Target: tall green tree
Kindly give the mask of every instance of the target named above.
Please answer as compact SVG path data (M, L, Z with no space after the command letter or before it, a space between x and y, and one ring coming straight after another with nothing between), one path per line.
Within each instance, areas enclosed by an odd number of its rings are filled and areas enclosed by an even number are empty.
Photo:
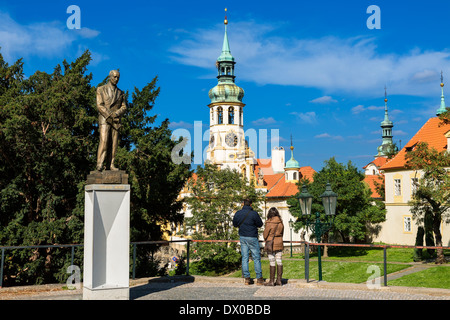
M71 215L76 203L81 184L92 164L89 154L94 152L95 144L91 138L94 129L95 113L93 99L96 90L90 84L93 75L86 73L86 68L90 60L90 54L86 53L71 63L63 61L62 65L56 66L51 74L38 71L27 79L23 72L23 64L20 59L11 67L0 57L0 134L0 243L4 245L27 245L65 243L73 242L71 227L78 231L82 226L82 220ZM27 253L16 250L6 265L6 274L22 283L47 281L52 279L54 273L62 267L62 261L55 258L55 253L58 249L36 249Z
M306 184L309 192L313 197L312 213L319 212L323 220L325 214L320 196L325 190L327 182L329 182L333 191L338 194L336 214L332 231L335 235L339 235L343 242L357 241L363 241L371 236L371 230L370 225L379 223L385 220L385 211L384 204L380 201L371 199L371 190L363 183L364 174L357 169L350 161L346 165L339 163L333 157L325 161L325 165L320 171L315 173L313 177L313 183L306 180L302 180L298 182L299 191L296 195L288 200L289 209L292 215L299 218L294 226L297 231L305 226L297 198L301 191L301 187Z
M193 230L193 239L212 240L239 240L238 231L232 224L232 220L235 212L242 208L243 199L248 198L253 201L252 206L257 212L261 212L260 207L262 197L248 181L237 171L228 169L219 169L215 165L207 164L203 167L198 167L194 177L190 179L187 185L190 195L185 199L188 207L191 212L191 217L186 218L186 230ZM201 244L197 245L194 257L201 258L201 270L214 270L218 273L234 270L240 263L240 256L236 249L236 243L225 243Z
M0 54L0 245L34 245L82 243L84 230L84 189L86 177L95 167L98 140L96 100L96 87L91 85L92 74L87 72L91 54L87 51L71 63L64 61L55 67L51 74L38 71L26 79L23 70L23 63L21 59L9 66ZM161 238L161 227L169 221L181 221L177 211L182 205L175 200L190 173L188 165L174 165L170 160L170 152L177 142L172 141L167 119L158 126L154 126L155 116L150 115L159 90L156 78L141 90L135 88L128 111L123 120L122 140L118 157L118 164L130 173L132 196L131 214L132 240L153 240ZM16 283L27 284L62 281L67 277L66 268L70 262L70 250L54 249L8 250L4 274L4 285ZM82 251L77 249L75 263L82 266Z
M419 142L412 151L408 152L405 157L407 161L407 167L423 174L417 176L418 182L410 202L413 217L418 223L424 227L424 234L429 235L428 228L432 228L434 235L436 246L442 246L442 236L440 228L442 221L450 223L450 202L448 201L450 197L450 177L446 168L450 167L450 158L446 150L439 152L433 148L429 148L427 143L423 142ZM443 249L437 249L437 256L436 263L446 263L445 259ZM427 240L427 245L432 244Z
M128 104L127 112L123 120L124 125L121 132L122 139L116 160L120 168L126 170L129 174L129 182L131 186L131 241L138 241L160 240L164 235L164 231L171 232L169 226L173 224L182 224L184 217L182 210L183 202L178 197L187 180L191 176L190 165L182 163L177 164L172 161L171 155L172 151L179 142L172 140L172 133L169 127L169 119L164 119L160 125L155 125L156 116L151 114L156 99L161 89L157 85L157 76L152 81L141 90L135 88L132 94L132 100ZM136 276L144 275L148 276L147 270L151 268L148 256L157 248L150 246L139 246L137 253Z

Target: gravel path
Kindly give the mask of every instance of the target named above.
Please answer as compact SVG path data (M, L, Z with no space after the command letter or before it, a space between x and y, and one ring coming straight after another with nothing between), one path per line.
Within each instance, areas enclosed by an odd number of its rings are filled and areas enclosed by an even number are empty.
M151 278L132 280L130 284L130 300L223 300L227 301L248 300L450 300L450 289L439 289L396 287L382 287L375 289L370 289L364 284L356 284L313 282L308 283L304 280L291 280L281 287L270 287L251 285L246 287L239 278L212 278L195 276L197 277L159 278ZM42 288L35 286L14 289L10 288L0 289L0 300L82 300L82 290L62 290L60 285L49 285Z

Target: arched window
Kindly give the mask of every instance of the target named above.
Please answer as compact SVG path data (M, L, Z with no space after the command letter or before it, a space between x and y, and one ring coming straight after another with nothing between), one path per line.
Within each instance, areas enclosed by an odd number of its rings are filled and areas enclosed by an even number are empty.
M217 118L218 122L216 123L220 124L223 124L223 111L222 107L218 107L217 110Z
M228 110L228 124L234 124L234 107L229 107Z
M294 172L293 175L293 180L297 180L297 172Z
M244 108L240 107L239 116L239 123L242 127L243 123L243 109Z

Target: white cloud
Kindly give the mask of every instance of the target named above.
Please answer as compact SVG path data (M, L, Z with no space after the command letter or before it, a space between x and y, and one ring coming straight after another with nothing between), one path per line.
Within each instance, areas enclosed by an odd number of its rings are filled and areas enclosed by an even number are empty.
M7 61L30 55L45 57L53 57L61 54L77 40L81 38L95 38L100 32L89 28L73 29L68 29L66 25L59 21L51 22L47 22L33 23L25 25L21 25L11 18L8 13L0 11L0 42L1 52Z
M264 118L265 117L252 121L252 124L256 126L268 125L272 124L276 124L278 122L272 117Z
M358 105L352 108L352 113L355 114L359 114L361 112L369 110L373 111L384 110L385 107L383 106L373 106L365 107L362 105Z
M314 136L314 138L325 139L337 140L341 141L345 139L343 137L339 135L335 136L333 136L327 133L324 133Z
M316 121L316 113L314 112L304 112L306 113L298 112L291 112L290 114L294 115L303 122L310 123L315 123Z
M169 128L173 129L178 128L189 128L187 129L193 128L193 124L189 123L186 122L181 120L182 121L178 121L180 122L173 121L169 123Z
M390 94L401 94L430 96L435 94L439 79L438 75L441 69L450 69L450 50L434 51L425 51L414 49L408 52L383 52L377 47L376 38L358 36L345 39L331 36L314 39L303 39L273 35L278 25L266 23L262 24L251 22L234 22L228 25L228 36L232 54L235 58L238 66L236 78L261 84L291 85L317 88L328 93L345 93L357 96L377 96L387 83L390 89ZM181 36L185 37L169 49L173 54L172 58L180 63L205 68L215 74L213 67L222 47L224 27L218 24L212 29L197 29Z
M321 97L314 99L308 102L319 104L322 104L335 103L338 101L329 96L325 96Z
M352 113L357 114L363 111L364 111L364 106L362 105L358 105L352 108Z
M396 136L405 136L409 134L401 130L393 130L393 135Z

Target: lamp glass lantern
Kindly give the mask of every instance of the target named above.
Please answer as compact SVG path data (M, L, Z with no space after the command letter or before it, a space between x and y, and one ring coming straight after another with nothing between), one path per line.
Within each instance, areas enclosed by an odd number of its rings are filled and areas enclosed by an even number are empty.
M331 216L335 215L336 211L337 198L337 194L332 191L330 183L327 183L325 192L321 195L322 200L326 215L331 215Z
M302 191L299 196L299 201L301 210L303 215L309 215L311 214L311 210L313 197L312 195L308 193L306 185L303 185L302 187Z

